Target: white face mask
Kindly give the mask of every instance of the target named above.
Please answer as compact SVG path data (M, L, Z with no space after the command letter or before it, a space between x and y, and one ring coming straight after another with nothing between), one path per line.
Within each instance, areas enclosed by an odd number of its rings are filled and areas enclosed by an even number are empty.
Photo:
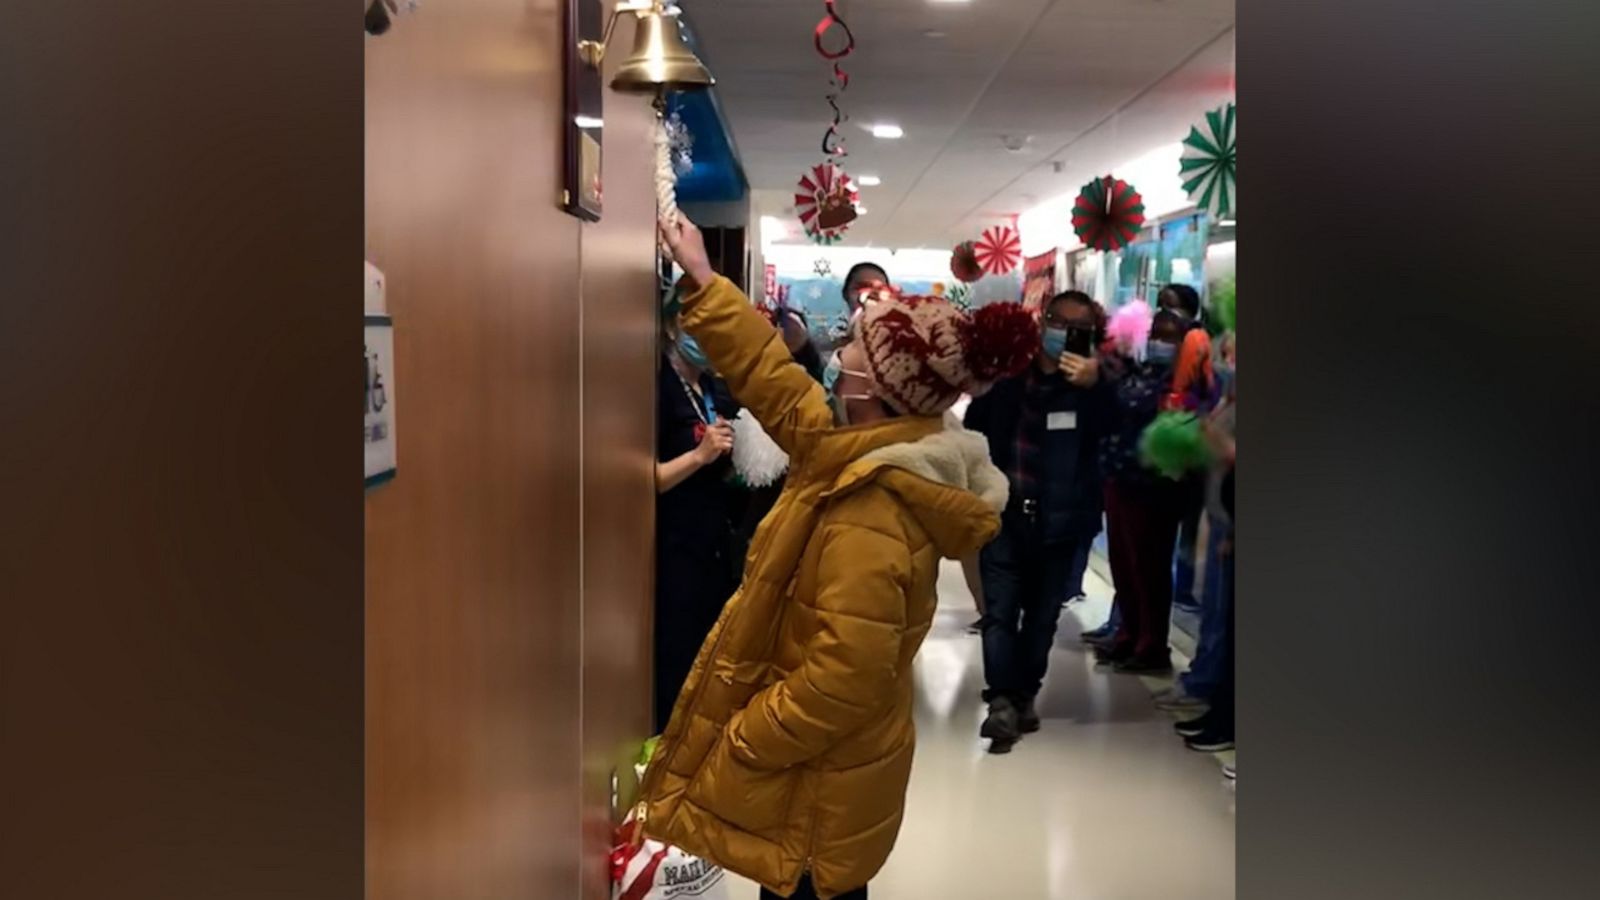
M875 395L868 393L838 394L835 389L836 383L840 374L847 374L864 379L870 378L867 373L843 368L839 350L835 351L830 357L823 374L823 386L829 394L839 425L849 425L847 405L847 400L875 400Z

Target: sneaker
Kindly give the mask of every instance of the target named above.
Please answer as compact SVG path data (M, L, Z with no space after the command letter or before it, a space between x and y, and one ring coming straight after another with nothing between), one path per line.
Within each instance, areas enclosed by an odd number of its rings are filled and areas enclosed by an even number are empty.
M1209 713L1191 719L1175 723L1174 730L1180 735L1186 738L1198 736L1207 731L1210 725Z
M1208 728L1207 730L1197 735L1188 737L1185 742L1190 749L1200 752L1217 752L1234 749L1235 743L1232 735L1224 733L1221 729Z
M1030 698L1021 702L1018 708L1018 731L1024 735L1038 732L1042 726L1041 718L1036 709L1034 700Z
M981 635L983 630L984 623L984 619L981 617L967 626L966 633L973 635Z
M980 727L980 737L991 740L989 752L999 754L1008 752L1021 736L1018 713L1015 707L1009 699L1002 697L990 702L988 715Z
M1064 608L1075 602L1083 601L1087 599L1085 594L1079 593L1069 597L1063 601L1063 608Z
M1114 663L1114 668L1116 672L1124 674L1159 674L1170 673L1173 669L1170 655L1166 653L1143 657L1129 656Z
M1087 643L1091 643L1105 639L1109 637L1113 634L1113 630L1107 625L1103 625L1097 628L1081 632L1079 637L1082 642Z
M1166 711L1181 711L1202 710L1209 705L1205 699L1189 695L1181 683L1176 683L1171 687L1157 694L1155 698L1155 706L1159 709Z
M1230 781L1236 781L1236 764L1230 763L1224 763L1222 766L1222 774Z

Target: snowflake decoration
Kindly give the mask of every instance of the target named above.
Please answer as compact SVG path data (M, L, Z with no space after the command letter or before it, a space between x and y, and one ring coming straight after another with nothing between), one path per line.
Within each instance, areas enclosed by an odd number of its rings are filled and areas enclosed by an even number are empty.
M822 291L820 287L813 285L808 289L808 298L812 300L819 300L822 296Z
M668 140L670 158L675 172L680 176L688 174L693 168L692 152L694 140L693 136L676 110L662 123Z
M832 274L831 264L827 259L819 258L814 262L813 269L816 275L820 278L829 278Z

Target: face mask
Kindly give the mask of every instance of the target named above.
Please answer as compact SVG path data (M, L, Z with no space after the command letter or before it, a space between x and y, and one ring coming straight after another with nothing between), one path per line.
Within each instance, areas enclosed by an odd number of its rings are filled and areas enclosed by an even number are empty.
M822 385L831 396L834 384L842 370L838 351L834 351L829 357L825 366L822 379Z
M1169 342L1152 340L1147 343L1146 354L1146 361L1151 364L1159 366L1170 366L1174 361L1177 349L1176 345Z
M696 368L704 370L710 368L710 363L703 350L693 336L683 332L677 340L677 348L678 352L685 362Z
M1042 348L1045 354L1053 359L1059 358L1065 351L1068 333L1066 329L1046 327L1042 332Z
M846 400L869 400L874 398L872 394L839 394L835 392L835 385L840 374L849 374L862 378L868 378L867 373L843 369L839 352L835 351L829 358L823 374L823 385L828 394L840 425L849 425Z

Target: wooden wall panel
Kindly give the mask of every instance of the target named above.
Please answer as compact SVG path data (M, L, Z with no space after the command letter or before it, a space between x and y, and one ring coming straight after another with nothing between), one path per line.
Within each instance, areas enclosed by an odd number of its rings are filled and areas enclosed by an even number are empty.
M610 771L636 749L648 725L654 409L653 199L648 138L652 114L644 100L607 93L604 222L588 226L560 212L561 18L558 0L441 0L397 21L390 33L367 41L367 255L385 272L396 331L399 477L367 496L367 896L376 900L604 898ZM623 23L613 46L629 47L629 24Z
M398 477L367 497L367 767L368 897L386 900L573 898L578 893L579 515L579 224L557 209L560 174L560 16L557 0L453 0L428 4L367 45L367 253L385 273L396 330Z
M653 188L653 138L656 119L647 99L606 92L603 177L605 210L601 222L584 226L581 239L583 315L583 449L583 804L585 847L582 897L586 900L609 898L607 862L610 833L610 777L617 771L626 804L633 788L632 762L651 724L651 619L653 583L655 386L657 366L655 196ZM607 80L632 43L632 16L625 16L619 25L606 66Z

